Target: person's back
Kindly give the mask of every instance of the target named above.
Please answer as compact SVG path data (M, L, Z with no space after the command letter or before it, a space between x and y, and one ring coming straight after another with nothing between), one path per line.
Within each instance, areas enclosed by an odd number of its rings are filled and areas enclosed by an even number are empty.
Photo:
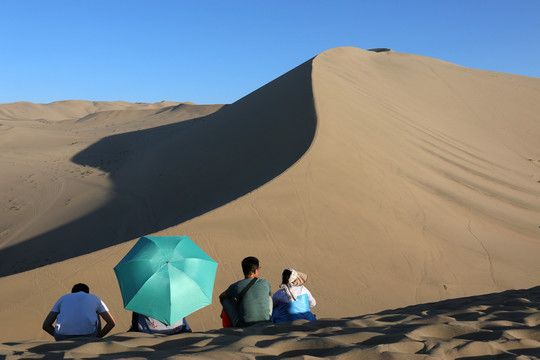
M270 284L266 280L257 278L257 279L247 292L246 292L238 306L239 317L241 322L240 326L248 326L255 323L269 321L270 319L270 299L269 295L271 292ZM246 278L235 283L229 288L231 294L236 298L252 280L251 278Z
M271 287L268 281L259 278L259 262L257 258L253 257L247 257L242 262L242 268L245 278L234 283L220 295L220 300L234 327L243 327L252 325L257 323L270 321L271 307L270 294L271 296Z
M273 323L284 322L288 322L300 319L304 319L312 321L316 320L316 316L311 312L310 308L316 305L316 301L307 288L302 285L307 279L307 275L289 268L283 271L282 278L282 283L279 290L272 296L273 310L271 319Z
M110 314L106 305L96 296L89 293L89 287L85 284L80 283L73 286L72 293L64 295L57 301L44 321L42 328L57 340L62 340L74 337L103 337L115 326L115 322ZM106 322L106 326L102 329L99 319L100 315Z
M92 334L97 330L98 312L106 311L106 309L101 307L101 300L95 295L81 291L74 293L70 293L62 296L51 311L58 312L56 326L56 333L63 335Z
M310 307L315 306L315 300L307 288L303 286L292 286L290 290L296 298L296 300L291 300L284 289L280 289L274 294L272 298L274 305L272 316L272 322L276 323L281 322L288 322L300 319L304 319L312 321L316 319L315 315L311 312Z

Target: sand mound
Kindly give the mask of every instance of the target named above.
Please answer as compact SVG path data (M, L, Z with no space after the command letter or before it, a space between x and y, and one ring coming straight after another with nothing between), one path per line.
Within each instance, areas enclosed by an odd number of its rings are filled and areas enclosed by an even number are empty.
M72 166L105 174L76 180L86 191L76 198L78 211L58 211L67 199L65 190L71 183L67 174L53 174L59 181L37 182L41 194L54 194L40 197L30 191L32 176L11 171L2 194L27 193L29 226L0 251L3 261L0 267L4 275L78 255L82 256L0 279L0 285L11 293L0 295L1 317L9 322L24 318L24 329L0 330L1 339L46 339L39 325L52 304L76 282L84 281L108 304L119 323L116 332L127 329L129 313L124 311L112 269L134 242L123 242L144 235L188 235L219 263L213 304L187 317L195 331L219 328L217 294L241 275L239 263L247 254L260 257L263 275L276 289L282 268L292 266L311 275L307 285L318 301L315 311L319 317L344 318L409 305L537 285L540 268L536 255L540 253L539 228L540 167L535 160L540 160L539 79L470 69L435 59L393 52L376 52L350 48L336 48L323 53L235 103L191 119L173 114L188 110L186 106L144 115L144 121L112 111L124 128L115 136L102 124L92 142L81 143L79 151L59 160ZM410 329L411 337L421 342L426 333L453 339L467 333L448 324L432 327ZM63 141L67 148L74 137L69 131L51 136L36 131L27 144ZM1 160L36 165L38 158L12 150L8 160L2 151ZM89 121L79 121L77 130L83 140ZM11 150L24 133L11 128L12 136ZM485 351L480 343L471 346L470 353ZM403 344L409 354L421 344ZM128 131L135 124L149 126L139 131ZM323 339L322 348L334 347Z
M323 358L330 359L461 359L483 357L511 359L521 357L525 359L535 359L540 356L540 333L538 329L540 305L540 287L532 289L491 294L417 305L363 316L334 319L329 318L311 322L301 320L285 324L256 326L245 329L223 329L169 336L153 335L137 333L120 333L102 340L88 339L58 342L57 343L38 341L0 345L0 354L5 356L41 359L60 357L117 359L128 358L162 359L166 358L243 359Z
M116 173L129 160L162 141L164 128L168 125L186 126L185 121L203 117L220 109L223 105L200 106L185 104L166 106L162 103L152 104L120 104L128 110L102 110L115 105L98 103L100 110L76 119L53 122L14 120L1 121L0 159L3 175L0 185L2 202L2 223L0 227L0 253L3 260L0 264L0 276L8 275L79 255L130 239L122 236L122 220L117 218L129 216L124 209L118 209L115 200L127 207L138 207L135 194L127 194L114 183ZM92 106L90 102L74 101L74 106ZM126 227L140 220L134 218ZM144 173L145 167L138 167L138 171ZM137 176L137 170L128 175ZM114 137L115 132L123 135Z
M81 189L86 195L97 199L85 213L79 210L77 218L59 225L57 221L50 221L57 225L48 231L29 236L36 228L29 229L10 240L10 247L0 251L0 255L8 260L0 264L0 275L6 275L91 252L178 224L223 205L259 187L278 175L294 163L308 148L313 138L315 122L310 76L312 63L308 62L234 104L222 108L211 116L201 115L217 111L216 106L181 105L166 111L108 111L90 115L78 120L69 128L78 135L92 127L115 126L115 131L124 130L120 134L105 137L79 151L70 160L80 168L85 179L92 176L100 179L88 185L97 185L99 189ZM126 131L142 123L157 125L162 118L177 119L175 123L142 130ZM58 186L53 201L69 192ZM56 206L55 210L72 213L73 210ZM45 221L46 215L39 214L39 221ZM73 241L77 244L68 247L63 245ZM41 256L47 252L47 259Z
M68 100L64 101L59 101L46 104L38 104L27 102L19 102L4 104L0 104L0 120L28 120L57 121L78 119L87 115L104 111L121 110L126 110L159 109L168 107L182 105L177 102L163 101L156 103L132 103L120 101L113 102L101 101Z

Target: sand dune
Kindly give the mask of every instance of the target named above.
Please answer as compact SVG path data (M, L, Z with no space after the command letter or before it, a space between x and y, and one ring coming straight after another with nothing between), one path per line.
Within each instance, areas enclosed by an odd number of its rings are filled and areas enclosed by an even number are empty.
M151 109L158 109L180 105L176 102L163 101L158 103L132 103L121 101L112 102L100 101L68 100L63 101L59 101L46 104L38 104L27 102L18 102L0 105L0 120L30 120L57 121L78 119L90 114L106 111L134 109L132 110Z
M215 115L202 118L202 114L216 111L216 106L180 106L165 112L143 113L144 121L158 126L158 118L175 119L176 123L133 132L133 125L142 114L131 111L98 113L76 121L71 127L78 135L94 127L114 126L117 131L127 123L131 130L103 138L75 154L70 160L81 170L85 181L89 175L103 176L90 184L98 186L85 193L96 200L86 214L78 213L76 218L44 232L24 238L20 235L18 243L0 252L8 260L0 265L0 274L5 275L77 256L173 226L225 204L257 188L278 175L295 162L307 149L313 137L315 123L312 92L310 86L310 62L286 76L275 81L234 104L223 108ZM42 250L55 249L46 260L41 257ZM67 239L76 239L77 246L64 247Z
M141 178L151 167L140 164L141 156L163 142L169 126L189 127L187 121L203 117L219 109L223 105L204 105L178 104L164 107L159 102L152 110L150 105L144 105L138 110L131 109L135 104L125 106L128 110L105 110L86 115L81 118L52 123L30 122L19 120L4 121L0 129L4 132L0 159L7 180L1 183L3 202L9 206L3 209L3 230L0 234L0 252L5 260L0 264L0 275L8 275L97 250L134 238L133 234L158 230L147 225L151 220L148 213L141 218L136 212L129 214L130 208L140 209L144 212L147 207L136 190L134 194L116 182L115 175L136 157L136 164L131 172L124 171L129 178L128 183L138 185L136 178ZM149 175L165 176L164 170L157 169ZM64 246L73 242L75 246ZM102 104L101 108L110 108Z
M323 53L231 105L202 107L187 104L159 109L111 109L52 124L35 121L1 120L0 154L3 198L1 244L0 286L11 291L0 295L0 317L11 323L23 317L25 326L0 330L0 340L48 339L39 326L50 306L77 281L84 281L107 302L119 323L115 331L126 331L130 313L124 311L112 269L140 235L188 235L219 263L213 304L187 317L195 331L207 331L172 340L149 340L150 346L167 348L167 341L200 352L212 344L226 344L212 348L216 357L232 349L251 358L265 347L264 356L334 356L353 357L370 348L374 357L386 352L438 356L451 358L509 352L507 345L526 350L536 343L534 331L513 344L499 345L506 333L487 344L457 337L473 332L468 326L484 329L478 322L471 325L445 315L433 322L442 326L408 328L407 341L380 324L364 331L346 330L353 320L368 321L369 317L350 318L387 309L538 285L540 244L540 121L540 79L469 69L435 59L389 51L378 52L341 47ZM326 322L292 325L276 335L274 327L257 329L242 338L219 328L217 294L241 275L239 261L249 254L261 258L263 275L276 289L282 268L293 266L311 275L307 285L319 302L315 311L319 318L335 318ZM119 334L108 343L74 344L76 357L114 346L133 357L129 346L146 347L146 337ZM370 346L321 354L307 349L340 348L365 342ZM306 342L305 350L286 347L304 341L302 334L325 334ZM400 330L418 314L388 320ZM332 321L341 340L331 338L332 328ZM458 302L465 313L478 311ZM370 345L368 339L379 336L382 340ZM534 327L534 316L527 319L526 326Z
M168 336L133 333L120 333L101 340L85 339L53 343L49 341L35 341L0 345L0 354L9 358L30 358L37 359L62 358L86 358L115 359L132 358L155 359L195 358L210 359L274 359L297 358L354 359L466 359L490 358L503 359L538 359L540 355L540 314L540 287L525 290L517 290L423 304L360 316L336 319L328 318L312 322L301 320L285 324L255 326L247 329L220 329L194 333Z

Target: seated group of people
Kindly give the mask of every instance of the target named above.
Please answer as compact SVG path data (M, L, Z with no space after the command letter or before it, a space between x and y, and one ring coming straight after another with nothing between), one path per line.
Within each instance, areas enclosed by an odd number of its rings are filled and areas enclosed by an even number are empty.
M257 323L268 322L288 322L300 319L313 320L317 319L309 309L317 304L307 287L303 286L308 276L289 267L282 272L282 282L279 290L272 295L271 287L268 281L259 278L259 260L254 257L247 257L242 262L242 268L245 278L233 284L219 296L223 309L222 315L224 327L246 327ZM72 292L61 297L55 304L43 323L43 329L51 335L58 341L78 337L102 337L109 333L115 325L115 321L103 301L96 296L89 293L89 287L85 284L79 283L72 288ZM173 334L192 331L185 318L181 319L172 325L167 325L153 318L133 312L132 317L132 323L130 331L165 334ZM100 317L107 323L102 329Z
M248 257L242 261L242 268L245 278L233 284L219 296L223 308L224 326L239 327L245 327L258 323L270 321L274 323L294 321L300 319L313 320L317 319L309 309L316 305L316 301L307 288L303 285L307 279L307 275L290 268L283 270L281 288L272 295L271 285L267 281L259 278L260 267L258 258Z

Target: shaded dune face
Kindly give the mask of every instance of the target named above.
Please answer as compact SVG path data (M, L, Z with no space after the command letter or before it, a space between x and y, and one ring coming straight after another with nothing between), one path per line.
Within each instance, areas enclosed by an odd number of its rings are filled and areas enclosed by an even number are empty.
M0 275L4 276L91 252L175 225L219 207L259 187L284 171L298 160L310 146L315 132L316 123L311 86L311 64L310 60L254 92L208 116L155 128L106 137L73 157L74 163L98 168L109 173L112 189L110 197L104 205L88 214L65 225L0 251L1 258Z

